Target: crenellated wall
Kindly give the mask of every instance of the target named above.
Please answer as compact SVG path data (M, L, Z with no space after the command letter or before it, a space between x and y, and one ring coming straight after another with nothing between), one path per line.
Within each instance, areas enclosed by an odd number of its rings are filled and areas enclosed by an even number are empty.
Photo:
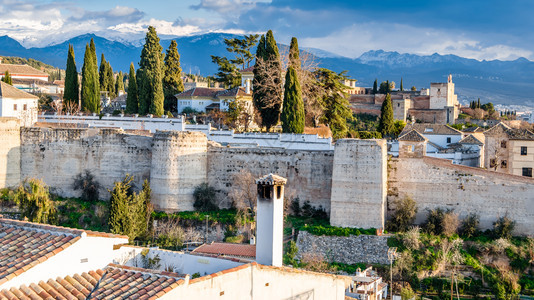
M121 181L127 173L134 175L136 188L140 188L144 179L150 179L154 206L159 210L172 211L193 209L193 190L201 183L207 182L218 191L223 206L229 206L228 194L235 186L236 175L245 170L256 176L274 173L287 178L286 199L299 197L301 204L306 200L316 207L320 205L329 212L332 226L383 228L388 200L390 210L395 199L408 195L416 201L418 207L417 222L422 222L426 216L426 210L439 207L452 208L463 217L472 212L479 214L482 228L489 228L498 217L507 215L517 222L516 229L519 234L534 234L534 179L488 171L482 169L455 165L446 160L426 157L422 158L401 157L387 160L385 140L365 140L345 139L337 141L335 150L289 150L257 147L253 148L224 147L209 141L201 132L157 132L152 136L129 134L117 129L74 129L20 128L16 120L0 118L0 187L15 186L28 177L40 178L56 193L62 196L79 196L80 192L73 189L74 178L85 170L90 170L101 185L101 199L110 199L107 189L111 189L115 181Z
M449 160L427 157L422 158L412 158L392 159L390 163L388 186L388 201L391 207L393 200L408 196L416 201L418 209L416 223L422 223L426 218L427 210L436 208L453 209L461 219L471 213L477 213L480 218L480 226L484 229L489 229L498 218L506 215L516 222L516 234L534 235L534 179L488 171L482 169L451 164Z
M114 182L122 180L126 174L133 175L135 187L140 188L144 179L149 179L152 158L152 137L126 134L122 130L114 129L55 129L35 127L31 128L21 128L21 174L20 179L31 178L40 178L50 187L53 192L66 197L80 196L80 192L73 189L74 177L88 169L93 174L100 184L100 199L109 199L108 189L112 189Z
M226 196L233 187L236 176L241 170L245 170L257 177L270 173L274 173L288 179L285 189L286 199L299 198L301 206L305 201L310 201L313 206L322 206L328 213L330 209L330 195L331 189L332 167L334 156L334 151L318 151L288 150L261 148L234 148L211 146L209 150L208 171L208 183L221 192L221 198L226 206L231 203Z

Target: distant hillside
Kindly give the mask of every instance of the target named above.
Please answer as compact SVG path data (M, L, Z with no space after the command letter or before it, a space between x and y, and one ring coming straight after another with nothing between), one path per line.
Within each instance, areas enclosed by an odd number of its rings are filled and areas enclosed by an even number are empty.
M452 74L460 100L467 101L480 97L483 102L491 101L495 103L506 104L528 105L534 108L534 98L531 94L534 89L534 63L523 58L512 61L479 61L452 55L442 55L436 54L423 56L412 54L404 54L379 50L366 52L357 59L341 57L323 50L311 48L302 48L313 55L320 66L339 72L347 69L348 75L357 80L358 86L371 86L376 77L379 82L387 80L394 81L399 85L402 76L405 89L414 85L418 88L429 87L430 82L445 82L448 74ZM82 67L85 45L94 37L99 60L102 52L116 71L128 72L131 61L137 67L142 47L109 40L90 34L86 34L71 39L59 44L40 48L26 49L15 40L6 36L0 37L0 55L15 56L35 59L59 68L65 68L68 45L73 43L78 70ZM221 33L212 33L195 36L176 38L181 59L181 66L184 71L204 75L213 75L218 67L211 62L211 55L223 56L228 55L224 43L225 38L237 37L236 35ZM168 48L171 39L161 40L163 48ZM288 46L280 45L281 49Z

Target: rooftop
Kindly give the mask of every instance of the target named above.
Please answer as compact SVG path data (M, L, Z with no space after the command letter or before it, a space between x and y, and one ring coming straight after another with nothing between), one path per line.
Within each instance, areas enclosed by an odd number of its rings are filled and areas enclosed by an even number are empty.
M38 99L38 97L20 90L6 83L0 81L0 97L10 98L15 99Z
M61 227L0 218L0 285L5 282L10 280L61 252L80 239L83 235L92 236L128 238L124 236Z
M427 138L426 138L414 129L413 129L408 132L402 135L397 139L400 141L409 141L422 142L427 140Z
M196 87L175 95L175 97L179 98L198 97L205 97L216 98L217 94L221 91L224 91L224 89L218 88L210 88Z
M122 266L111 264L105 268L73 275L62 278L50 279L47 282L41 281L37 284L33 283L15 288L0 290L0 299L98 299L159 298L180 284L178 281L182 279L181 275L174 273Z
M36 76L49 76L48 74L42 71L36 69L28 65L5 64L1 63L0 62L0 74L5 74L6 70L7 71L9 72L11 76L17 75Z
M496 135L503 134L507 135L509 139L516 140L534 140L534 133L526 129L520 129L512 128L501 122L500 123L485 131L484 134L487 135Z
M194 253L212 254L221 255L242 257L251 258L256 258L256 245L244 244L220 243L213 242L210 244L205 244L199 247L192 251Z
M441 124L413 123L415 124L410 124L406 125L401 134L402 135L408 132L413 129L420 133L424 135L461 135L461 132L447 125Z
M472 134L470 134L470 135L464 138L459 141L460 144L471 144L484 145L484 143L477 138Z

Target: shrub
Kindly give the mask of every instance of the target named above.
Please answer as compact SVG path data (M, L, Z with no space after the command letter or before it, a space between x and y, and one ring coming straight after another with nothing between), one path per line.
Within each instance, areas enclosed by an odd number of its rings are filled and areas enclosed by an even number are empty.
M182 114L194 114L198 113L198 111L190 107L186 107L182 110Z
M291 265L295 267L299 264L298 263L295 258L298 252L298 249L295 242L292 239L288 244L286 253L285 253L283 258L285 266L286 265Z
M292 199L291 205L290 207L293 215L296 216L300 216L301 214L301 210L298 196L297 198Z
M479 216L474 213L470 213L463 221L460 230L460 234L465 237L469 238L474 236L478 233L479 229Z
M114 116L121 115L119 114L124 113L120 110L113 110L112 115Z
M376 131L358 131L357 134L358 138L363 139L380 139L382 138L382 134L380 132Z
M515 222L513 221L505 215L505 216L501 217L495 222L493 224L493 235L497 238L506 238L508 239L512 237L512 233L515 227Z
M301 216L306 218L321 219L328 219L328 216L324 209L323 209L321 205L317 208L311 206L310 201L306 201L300 210L300 214Z
M184 238L184 232L182 228L179 224L178 220L174 219L175 220L169 220L166 222L160 222L160 227L159 225L155 234L157 237L156 242L159 247L170 249L177 249L182 247Z
M401 294L400 292L401 298L403 300L410 300L414 298L415 296L415 294L411 287L407 286L408 287L403 287L401 290Z
M458 229L459 223L458 215L451 211L449 211L444 214L442 222L442 233L447 236L449 237L457 233Z
M402 241L404 245L407 249L414 250L418 250L420 247L420 228L416 226L414 227L413 227L405 233L402 237Z
M219 209L216 203L215 198L216 192L214 188L210 186L206 183L202 183L194 189L193 195L195 200L193 206L198 211L211 211Z
M73 190L81 190L81 199L85 201L96 202L99 198L99 189L100 185L95 179L93 174L89 170L85 170L84 174L81 173L77 175L74 181L73 186Z
M451 236L456 233L458 228L459 222L457 215L451 209L445 210L441 208L436 208L436 209L428 211L427 219L423 225L424 231L430 234L439 235L443 234L447 236Z
M404 198L395 200L394 203L395 209L392 216L387 222L386 226L388 231L396 232L398 231L403 232L409 229L409 226L412 225L415 219L417 211L416 203L411 197L405 196Z
M14 202L18 205L22 213L22 217L26 218L31 222L56 224L57 220L57 213L53 202L51 201L48 187L41 181L37 179L30 179L23 182L15 191L13 197Z
M225 242L230 243L234 243L239 244L243 242L244 238L244 236L242 235L238 235L236 236L230 236L225 238Z

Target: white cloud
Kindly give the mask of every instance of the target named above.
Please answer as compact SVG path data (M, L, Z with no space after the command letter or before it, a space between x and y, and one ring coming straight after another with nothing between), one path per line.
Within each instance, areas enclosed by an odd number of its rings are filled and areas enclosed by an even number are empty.
M311 38L304 38L299 40L299 44L306 47L312 47L326 50L339 55L356 58L366 51L382 49L388 51L394 51L426 55L435 53L444 54L451 54L481 60L491 60L495 59L506 60L512 60L520 57L533 58L533 51L499 44L493 45L487 45L474 38L467 36L463 33L451 32L428 28L419 28L401 24L368 22L368 23L355 24L338 30L327 36Z
M198 5L191 5L190 8L195 9L202 9L209 10L217 12L221 14L228 14L230 13L238 17L241 12L249 10L255 7L257 3L270 3L270 0L201 0Z

